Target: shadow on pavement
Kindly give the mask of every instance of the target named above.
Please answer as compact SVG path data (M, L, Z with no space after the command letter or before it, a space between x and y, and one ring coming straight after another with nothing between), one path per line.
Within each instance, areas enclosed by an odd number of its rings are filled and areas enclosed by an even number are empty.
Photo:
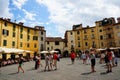
M46 70L40 70L42 71L38 71L37 73L48 72L53 72L58 70L48 70L44 71Z
M9 75L13 75L18 74L18 72L14 72L14 73L7 74Z
M82 75L88 75L92 73L93 72L87 72L85 73L80 74Z
M28 71L32 71L37 69L32 68L27 70Z
M103 75L109 74L105 72L101 72L100 74Z

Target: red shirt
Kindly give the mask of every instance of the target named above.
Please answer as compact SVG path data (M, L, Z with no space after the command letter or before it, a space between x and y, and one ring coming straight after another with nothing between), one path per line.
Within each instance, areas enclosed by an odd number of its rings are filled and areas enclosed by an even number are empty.
M72 52L70 55L70 56L73 60L76 56L75 53Z
M54 54L53 57L54 60L57 60L58 59L58 55L56 54Z
M110 60L112 60L112 53L111 52L107 52L108 58Z

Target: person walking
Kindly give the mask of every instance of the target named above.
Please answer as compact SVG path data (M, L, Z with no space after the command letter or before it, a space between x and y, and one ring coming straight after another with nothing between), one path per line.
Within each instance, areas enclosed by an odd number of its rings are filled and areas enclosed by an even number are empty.
M115 67L115 56L114 51L111 51L112 55L112 66Z
M86 64L86 55L84 51L81 56L82 60L83 60L83 64Z
M23 63L23 59L22 56L19 60L18 72L18 74L21 69L24 74L24 69L22 67Z
M50 71L50 68L49 63L50 65L49 61L50 63L49 58L49 53L45 54L45 69L44 70L45 72L47 67L48 71Z
M86 64L89 65L90 65L90 54L88 50L86 52L85 50L86 60Z
M42 68L41 57L42 56L38 55L37 66L38 69L41 65Z
M57 63L58 57L57 53L54 53L53 56L53 65L55 69L53 70L57 70Z
M105 51L101 51L100 55L100 59L99 63L102 64L105 60Z
M53 70L53 54L51 54L49 55L49 59L50 65L49 63L50 67L50 70Z
M112 53L110 49L108 47L107 51L106 56L107 54L107 63L106 61L107 65L107 72L106 70L107 73L112 72Z
M91 64L91 72L96 72L95 69L96 60L95 59L95 49L92 48L90 51Z
M70 55L72 64L74 64L76 55L74 51L73 52L72 50Z

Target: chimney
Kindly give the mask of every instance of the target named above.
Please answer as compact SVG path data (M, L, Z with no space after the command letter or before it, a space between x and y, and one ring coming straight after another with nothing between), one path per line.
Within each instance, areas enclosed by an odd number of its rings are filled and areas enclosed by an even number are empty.
M117 22L120 23L120 16L118 19L117 17Z
M44 26L35 26L34 28L36 29L43 30L44 30Z
M19 25L23 25L24 23L23 22L19 22Z
M89 28L89 25L85 26L88 28Z
M6 18L8 19L6 20L10 22L12 20L10 18Z
M14 23L16 23L16 20L14 20Z

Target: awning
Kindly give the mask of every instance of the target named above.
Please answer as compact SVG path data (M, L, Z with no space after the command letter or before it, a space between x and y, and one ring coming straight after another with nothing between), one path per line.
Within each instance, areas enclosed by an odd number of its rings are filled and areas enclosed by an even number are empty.
M58 53L58 51L53 50L49 52L53 54L54 53Z
M39 53L50 53L47 51L42 51Z
M107 50L106 49L100 48L99 49L95 49L101 51L103 50Z
M0 47L0 52L7 53L21 53L25 52L29 52L31 51L19 49L14 48L10 48Z

